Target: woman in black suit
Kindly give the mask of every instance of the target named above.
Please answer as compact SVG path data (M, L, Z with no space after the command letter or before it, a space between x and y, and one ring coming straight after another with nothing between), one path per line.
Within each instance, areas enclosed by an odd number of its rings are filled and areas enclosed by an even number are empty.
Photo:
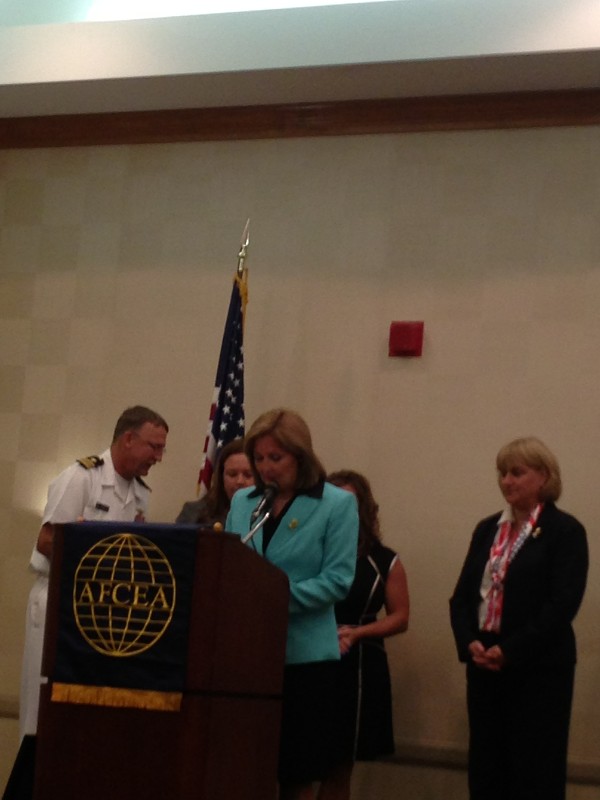
M470 730L469 757L470 800L565 800L568 735L576 658L576 648L572 623L584 594L588 565L586 532L577 519L554 506L562 487L557 459L540 440L531 437L514 440L501 449L496 459L499 486L508 506L503 511L481 521L475 529L465 561L450 603L451 623L460 660L467 664L467 702Z
M244 452L244 438L235 438L223 447L218 455L209 490L206 495L197 500L185 502L176 520L177 524L196 524L204 526L216 526L216 530L223 530L233 495L238 489L253 486L254 478L248 458Z

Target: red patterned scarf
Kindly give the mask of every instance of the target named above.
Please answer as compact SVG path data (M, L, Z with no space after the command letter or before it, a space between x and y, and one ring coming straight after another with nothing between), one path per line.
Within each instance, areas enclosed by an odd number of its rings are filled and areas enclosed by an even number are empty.
M516 537L511 537L512 519L507 519L500 524L490 551L490 557L486 569L491 578L491 585L484 600L485 608L485 617L481 630L496 632L500 631L503 604L504 582L508 567L533 530L544 504L536 505L529 517L521 527Z

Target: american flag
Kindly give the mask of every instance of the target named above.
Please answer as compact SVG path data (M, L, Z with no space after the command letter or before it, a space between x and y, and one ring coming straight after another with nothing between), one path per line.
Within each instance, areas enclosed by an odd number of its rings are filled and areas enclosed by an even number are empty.
M203 496L209 489L215 463L223 446L233 439L244 435L245 422L244 409L244 374L243 339L244 317L248 294L247 283L247 271L243 270L235 275L221 348L207 434L204 446L203 459L198 479L198 496Z

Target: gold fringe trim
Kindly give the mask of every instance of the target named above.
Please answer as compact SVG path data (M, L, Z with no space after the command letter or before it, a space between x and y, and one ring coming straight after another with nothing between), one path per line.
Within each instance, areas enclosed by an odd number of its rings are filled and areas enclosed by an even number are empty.
M181 707L182 693L176 692L161 692L145 690L119 688L100 686L93 686L59 683L52 684L51 701L56 702L116 707L124 707L163 711L179 711Z
M236 276L234 279L235 283L237 283L239 292L240 292L242 317L244 317L246 308L248 301L249 297L248 286L247 274L247 270L245 269L242 277Z

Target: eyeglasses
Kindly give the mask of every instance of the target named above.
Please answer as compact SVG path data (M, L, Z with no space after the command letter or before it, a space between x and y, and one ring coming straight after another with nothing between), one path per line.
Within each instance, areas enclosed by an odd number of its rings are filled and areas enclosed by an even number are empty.
M151 448L154 453L158 455L163 455L166 451L166 445L157 443L151 442L141 437L139 434L135 433L138 439L139 438L141 442Z

